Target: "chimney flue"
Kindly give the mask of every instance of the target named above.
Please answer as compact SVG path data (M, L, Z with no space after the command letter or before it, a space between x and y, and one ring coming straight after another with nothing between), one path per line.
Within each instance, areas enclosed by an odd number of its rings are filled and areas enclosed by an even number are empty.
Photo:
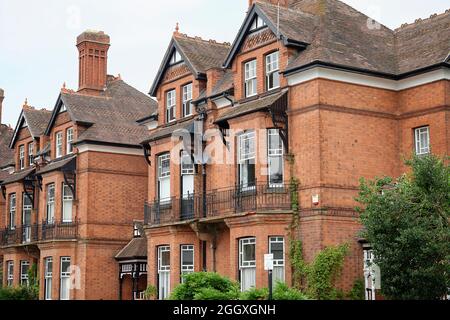
M108 52L110 45L110 37L102 31L95 31L87 30L77 37L77 46L79 53L79 92L90 94L97 94L105 89L107 81L107 64Z
M0 88L0 124L2 124L2 110L3 106L4 94L4 90Z

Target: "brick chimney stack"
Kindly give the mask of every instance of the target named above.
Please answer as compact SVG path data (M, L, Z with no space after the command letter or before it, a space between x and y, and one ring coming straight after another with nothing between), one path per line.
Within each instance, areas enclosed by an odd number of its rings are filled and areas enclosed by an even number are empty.
M0 125L2 122L2 111L4 96L4 90L0 88Z
M95 31L87 30L77 37L77 46L79 53L79 87L78 92L90 94L97 94L105 89L107 81L107 56L110 45L110 37L102 31Z
M279 2L280 7L283 7L288 8L289 6L289 0L248 0L249 4L249 7L253 5L253 3L258 2L266 3L270 3L274 5L278 5Z

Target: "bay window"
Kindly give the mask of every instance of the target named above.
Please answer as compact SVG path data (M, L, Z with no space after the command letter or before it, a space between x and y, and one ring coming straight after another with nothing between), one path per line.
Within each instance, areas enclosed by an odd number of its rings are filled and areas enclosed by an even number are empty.
M49 257L44 259L44 299L47 300L52 300L52 284L53 264L53 258Z
M266 87L267 91L269 91L280 87L279 61L279 52L277 51L266 56Z
M182 196L182 207L181 216L182 220L188 220L193 218L194 214L194 181L195 167L190 154L188 152L182 151L181 156L181 174Z
M430 152L430 131L428 126L418 128L414 130L415 132L415 141L416 155L422 155L429 154Z
M170 187L171 189L170 182L170 154L164 154L158 157L158 199L161 201L166 201L170 200Z
M71 274L70 270L71 264L71 258L69 257L61 257L60 266L60 300L70 300L70 280Z
M283 237L269 237L269 253L273 255L274 260L273 261L273 275L272 279L274 286L278 282L285 282L285 245Z
M9 202L9 229L11 230L15 230L16 224L15 220L16 218L16 194L14 193L10 195Z
M167 92L166 97L166 123L168 123L172 122L176 120L176 90L172 90Z
M184 117L192 115L192 83L189 84L184 86L183 85L182 91L183 89L183 117Z
M14 262L12 261L8 261L7 264L7 286L11 287L13 286L14 278Z
M62 132L57 132L55 136L55 148L56 158L59 158L63 156L63 136Z
M28 270L30 265L28 261L21 261L20 268L20 285L23 286L28 286L29 284Z
M268 163L269 187L277 187L282 186L284 178L283 175L284 168L283 159L283 143L279 133L279 129L270 129L266 132L268 133L267 139L268 143Z
M254 187L256 182L255 161L255 131L249 131L238 136L238 159L239 181L240 187L244 190Z
M184 283L184 276L190 273L194 273L194 246L192 245L182 245L181 248L181 283Z
M73 196L72 191L68 185L64 184L63 183L62 190L63 188L62 196L62 200L63 204L62 209L63 209L62 220L63 223L68 223L72 222L72 216L73 200Z
M241 287L241 291L246 291L251 288L256 286L256 238L252 237L253 238L245 238L239 240L239 266Z
M52 183L47 186L46 205L47 223L52 225L55 221L55 184Z
M31 225L32 207L32 202L28 196L24 193L23 192L22 203L22 227L23 237L22 239L24 243L27 243L31 241Z
M168 299L170 292L170 246L161 246L157 248L158 252L158 296L160 300Z
M245 83L245 97L249 97L254 96L257 94L257 61L256 59L245 63L245 79L244 77Z

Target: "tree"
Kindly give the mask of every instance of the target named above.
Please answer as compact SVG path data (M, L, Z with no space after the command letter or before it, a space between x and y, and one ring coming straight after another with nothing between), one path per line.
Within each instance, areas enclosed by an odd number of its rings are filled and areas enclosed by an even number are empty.
M450 286L450 229L449 225L450 211L450 174L449 166L442 160L433 155L415 157L405 163L413 170L394 181L392 178L376 179L368 182L362 179L359 196L356 200L363 206L357 209L361 214L361 219L365 229L362 234L372 246L375 256L375 262L381 269L382 292L388 299L417 300L429 300L442 298Z

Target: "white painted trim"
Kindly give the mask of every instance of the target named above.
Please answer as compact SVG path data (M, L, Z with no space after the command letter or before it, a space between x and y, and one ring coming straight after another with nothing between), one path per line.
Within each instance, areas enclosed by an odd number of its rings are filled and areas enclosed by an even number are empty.
M220 98L213 100L213 101L218 109L226 107L231 105L231 101L223 97L220 97Z
M143 150L134 149L122 147L112 146L108 146L89 144L83 144L79 146L75 146L78 148L78 152L79 154L90 151L94 152L109 153L118 154L133 155L140 156L144 156L144 154Z
M321 78L331 80L344 82L384 89L399 91L425 84L440 80L450 80L450 69L439 69L405 79L399 80L394 80L373 76L360 74L339 70L330 69L321 67L315 67L310 69L287 76L288 84L292 86L306 82L315 79Z
M149 120L151 121L142 122L141 125L146 126L148 130L152 130L157 128L158 126L158 121L154 120Z

